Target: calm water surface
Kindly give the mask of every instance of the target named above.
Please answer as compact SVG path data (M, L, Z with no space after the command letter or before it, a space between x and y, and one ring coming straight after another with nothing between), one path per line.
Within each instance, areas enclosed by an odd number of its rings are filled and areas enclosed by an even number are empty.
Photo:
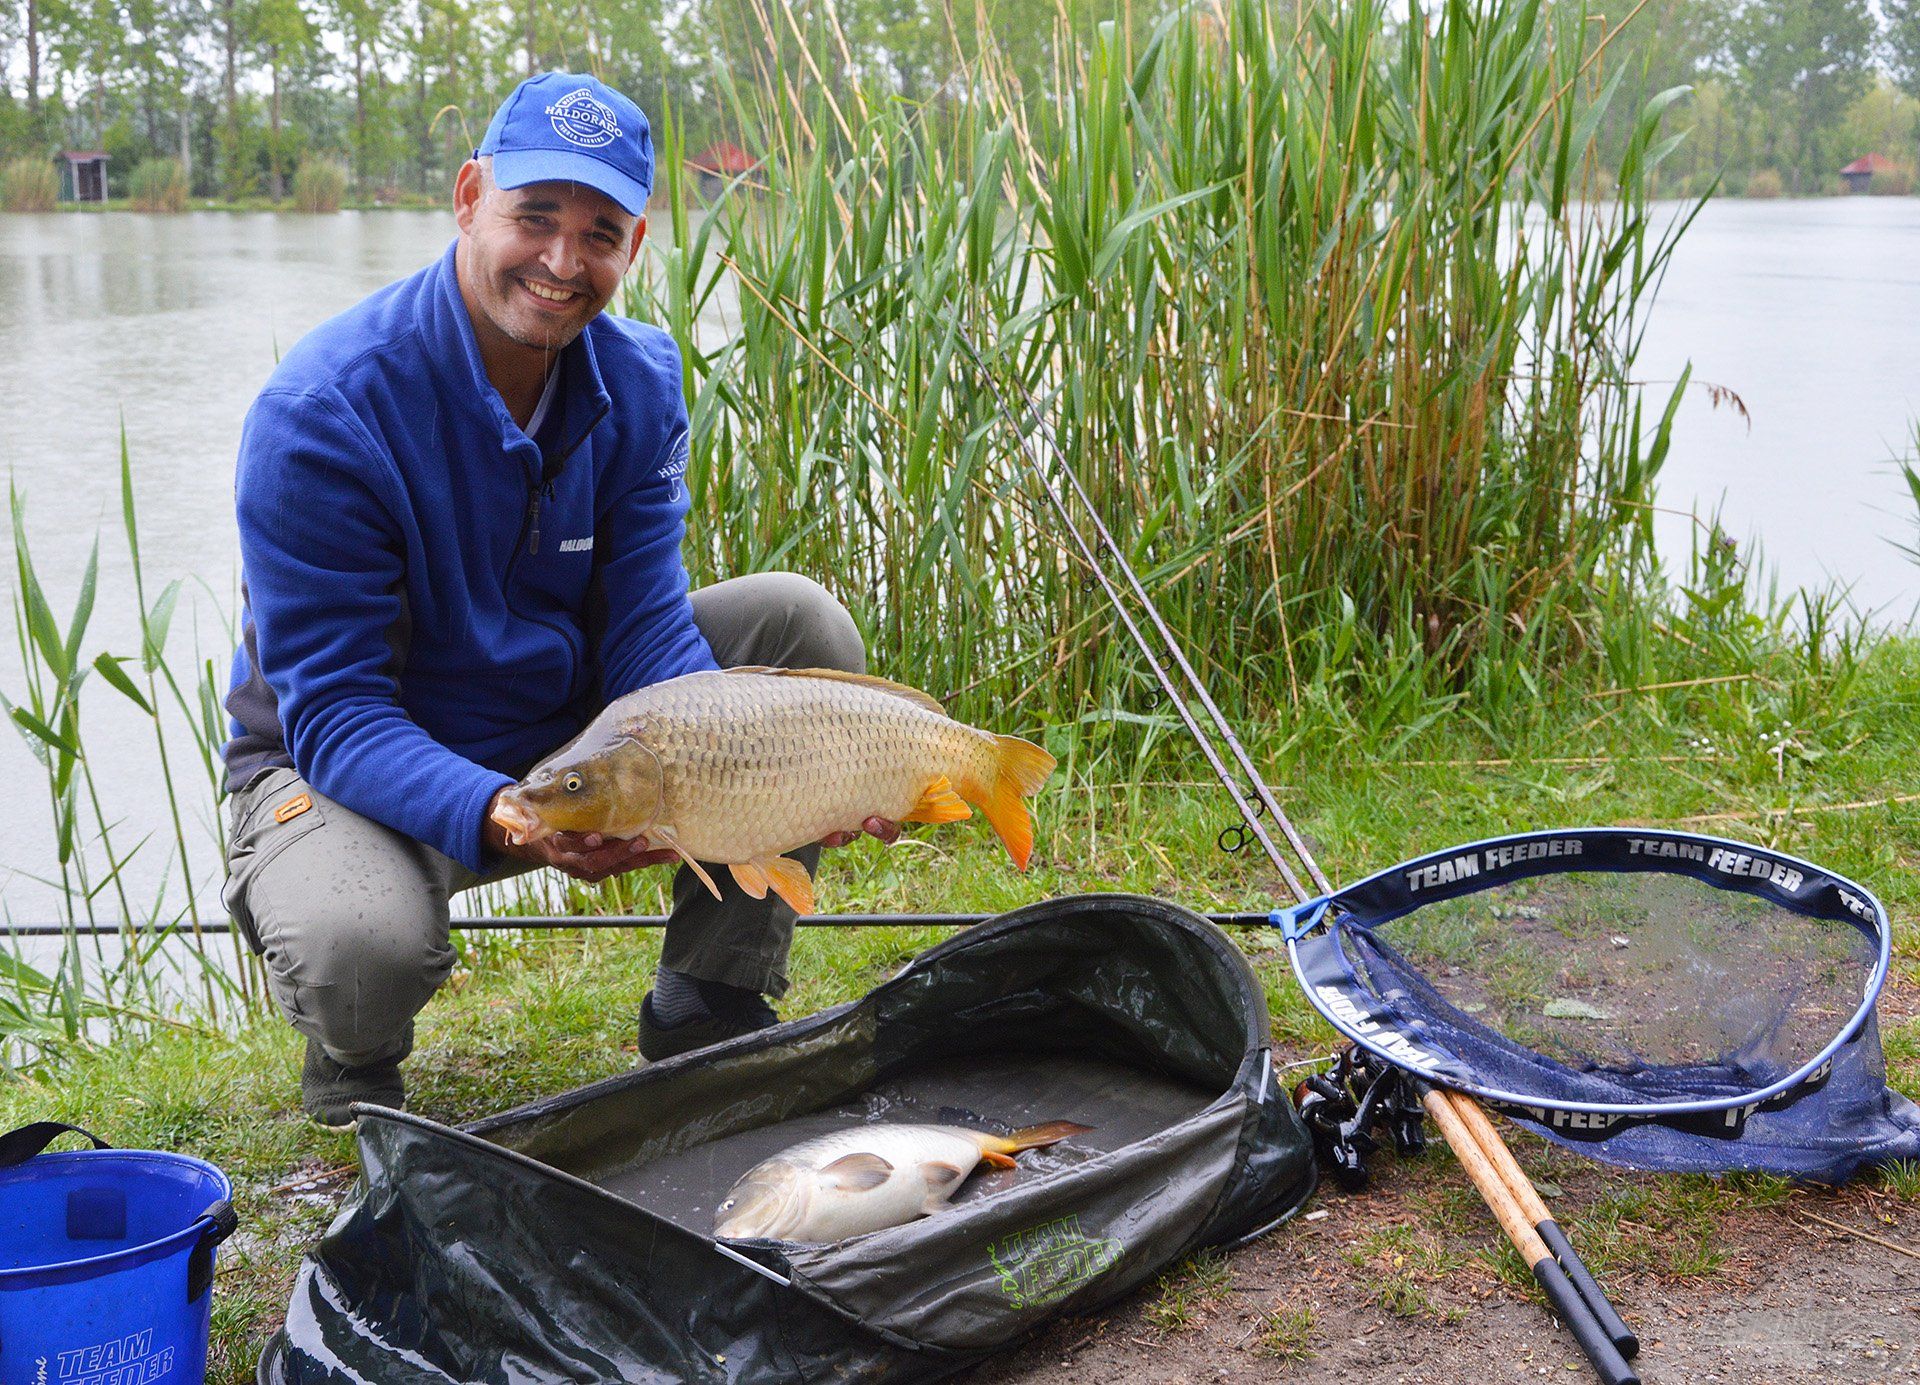
M1725 530L1761 555L1785 585L1843 584L1857 607L1893 624L1911 621L1920 592L1920 570L1894 544L1920 545L1913 506L1892 458L1914 455L1913 418L1920 410L1920 197L1711 203L1685 235L1650 319L1640 370L1646 380L1675 379L1690 358L1696 381L1724 385L1739 394L1752 421L1693 387L1678 417L1660 491L1663 505L1710 516L1717 509ZM1687 553L1689 520L1664 514L1658 519L1662 548L1670 555Z
M446 214L385 212L316 217L282 214L0 216L0 456L26 500L37 565L58 606L68 606L95 531L102 533L101 598L88 647L126 653L138 647L118 503L119 430L124 421L140 497L149 593L176 576L192 580L169 649L227 662L231 650L222 615L234 609L238 567L231 515L232 462L244 412L281 352L317 323L437 255L452 234ZM1891 542L1915 540L1914 520L1890 458L1912 447L1909 418L1920 409L1920 198L1713 204L1687 235L1652 317L1641 372L1649 380L1673 380L1690 357L1697 377L1738 391L1752 424L1696 388L1683 405L1661 490L1664 506L1719 514L1729 532L1766 557L1786 583L1850 583L1857 604L1892 620L1911 616L1920 573ZM29 877L50 871L55 856L38 768L12 733L0 733L0 905L12 919L54 918L54 893ZM167 827L147 726L104 687L89 697L87 739L124 844ZM11 638L0 640L0 692L17 697L23 678ZM158 839L128 873L149 896L159 880ZM217 879L208 822L194 820L187 831L200 845L199 877ZM1684 554L1691 523L1663 514L1659 529L1669 553ZM0 586L13 591L10 562Z

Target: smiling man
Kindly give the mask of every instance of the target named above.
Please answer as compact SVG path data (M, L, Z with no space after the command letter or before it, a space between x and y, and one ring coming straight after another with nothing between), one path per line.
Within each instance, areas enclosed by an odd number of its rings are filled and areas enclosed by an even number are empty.
M454 186L455 242L439 260L314 330L285 357L248 413L235 476L246 613L227 706L234 720L225 758L233 814L226 904L265 964L274 999L307 1040L302 1102L318 1122L345 1128L356 1100L400 1107L414 1016L450 974L449 896L545 864L587 882L671 858L638 842L566 837L510 846L488 816L495 796L618 695L679 674L743 664L864 670L863 646L850 615L819 585L790 573L755 574L691 592L680 553L687 511L688 428L678 350L663 331L604 313L641 245L654 164L646 116L629 100L590 77L554 73L523 82L504 102ZM775 1019L765 997L784 990L793 916L775 897L752 901L730 882L717 902L682 868L656 983L640 1008L639 1049L654 1060L753 1030ZM863 830L891 840L894 825L870 818ZM819 848L794 853L812 870Z

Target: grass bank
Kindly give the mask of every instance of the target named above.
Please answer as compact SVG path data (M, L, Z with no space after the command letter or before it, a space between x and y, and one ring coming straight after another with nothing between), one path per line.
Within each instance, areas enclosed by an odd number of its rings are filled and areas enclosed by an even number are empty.
M1849 873L1880 891L1896 921L1899 948L1882 1018L1895 1084L1920 1096L1920 810L1910 768L1920 754L1920 642L1886 642L1864 657L1849 705L1826 719L1788 727L1773 722L1764 677L1567 705L1519 739L1496 739L1458 719L1420 731L1387 763L1363 740L1302 755L1277 725L1255 729L1259 756L1330 873L1342 880L1450 842L1514 830L1572 824L1670 824L1777 845ZM277 1018L260 1014L222 1034L171 1029L62 1053L0 1085L0 1125L50 1117L83 1122L114 1142L184 1150L215 1160L236 1178L245 1233L224 1256L216 1303L216 1381L240 1385L286 1302L297 1257L321 1232L345 1189L352 1142L314 1129L297 1113L297 1039ZM1084 776L1043 796L1034 869L1019 877L980 830L924 829L891 851L870 843L830 854L820 896L831 909L997 910L1075 890L1150 891L1198 909L1266 908L1279 897L1270 869L1248 852L1229 857L1214 845L1230 806L1190 757L1167 753L1143 777ZM415 1109L456 1123L632 1066L633 1016L658 954L653 935L590 933L467 937L455 982L425 1010L409 1077ZM1614 1178L1603 1195L1568 1207L1577 1241L1618 1273L1676 1274L1711 1285L1715 1225L1780 1193L1770 1182ZM783 1014L800 1015L863 993L940 935L936 930L802 931ZM1273 940L1252 932L1241 936L1266 984L1282 1049L1299 1057L1326 1050L1331 1036L1300 998ZM660 907L664 872L649 872L624 891L568 891L572 907ZM1494 1254L1498 1233L1463 1212L1461 1218ZM1892 1184L1894 1196L1914 1197L1912 1178Z

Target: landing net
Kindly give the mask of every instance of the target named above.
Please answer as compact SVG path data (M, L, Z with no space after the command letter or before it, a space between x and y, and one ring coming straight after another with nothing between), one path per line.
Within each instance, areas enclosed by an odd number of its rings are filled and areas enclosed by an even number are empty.
M1647 1124L1717 1139L1738 1139L1758 1114L1784 1111L1830 1082L1839 1064L1883 1094L1878 1040L1862 1046L1887 969L1891 933L1884 908L1865 888L1807 862L1742 843L1676 833L1622 829L1583 829L1501 838L1439 852L1383 871L1327 898L1276 913L1299 977L1316 1007L1347 1036L1405 1069L1495 1103L1565 1139L1602 1142Z

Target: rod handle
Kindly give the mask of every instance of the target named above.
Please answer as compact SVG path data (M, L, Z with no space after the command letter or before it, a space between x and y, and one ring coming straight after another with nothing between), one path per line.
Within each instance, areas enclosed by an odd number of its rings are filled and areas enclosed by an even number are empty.
M1630 1359L1637 1355L1640 1345L1637 1336L1616 1311L1557 1223L1550 1217L1536 1224L1536 1230L1594 1316L1601 1329L1611 1341L1622 1357Z
M1640 1385L1640 1379L1605 1332L1565 1272L1553 1258L1544 1257L1533 1265L1534 1275L1549 1302L1565 1324L1604 1385Z

